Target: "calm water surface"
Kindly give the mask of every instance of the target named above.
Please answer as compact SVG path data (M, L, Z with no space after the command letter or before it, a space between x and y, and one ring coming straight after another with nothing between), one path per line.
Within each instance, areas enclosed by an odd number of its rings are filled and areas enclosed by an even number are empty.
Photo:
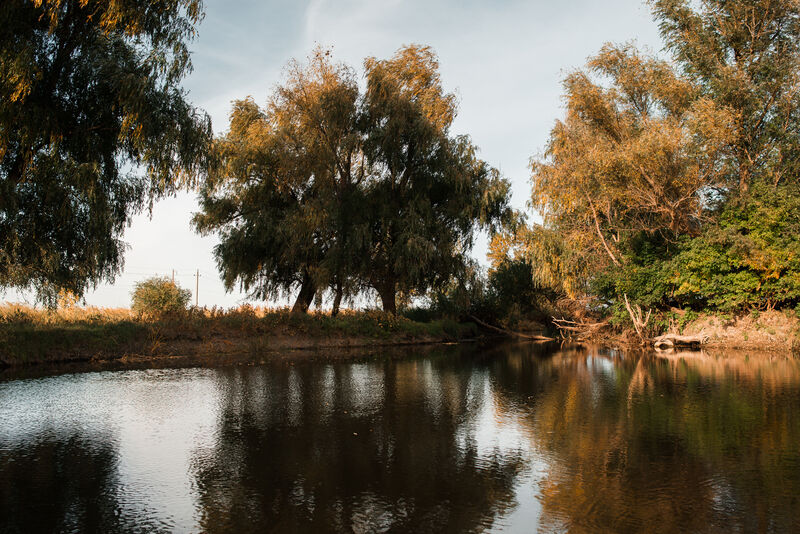
M784 358L673 356L669 359L599 350L542 351L529 346L515 345L491 349L457 348L415 354L403 359L374 356L360 361L287 363L219 368L100 372L0 381L0 532L486 532L800 532L800 361Z

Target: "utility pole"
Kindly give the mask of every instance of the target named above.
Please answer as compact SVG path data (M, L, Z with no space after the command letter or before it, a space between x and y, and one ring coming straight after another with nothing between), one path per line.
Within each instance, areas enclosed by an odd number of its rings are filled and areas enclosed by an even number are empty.
M175 271L176 270L172 269L172 282L174 286L175 283Z
M196 302L195 306L199 308L199 297L198 299L199 293L199 279L200 275L199 273L199 269L197 269L196 276L196 285L195 298Z

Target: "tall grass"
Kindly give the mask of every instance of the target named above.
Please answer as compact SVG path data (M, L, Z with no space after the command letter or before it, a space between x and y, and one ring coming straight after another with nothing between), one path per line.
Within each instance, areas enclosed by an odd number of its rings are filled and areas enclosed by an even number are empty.
M73 307L56 310L41 309L19 304L2 304L0 308L0 363L13 364L26 362L117 357L126 354L156 354L166 350L177 341L200 341L212 339L250 339L280 336L314 338L365 338L401 342L425 339L453 340L476 335L474 325L462 325L450 319L423 323L377 311L342 310L336 318L325 312L312 312L304 315L292 314L288 308L255 307L248 305L227 309L217 308L192 308L186 311L156 318L149 318L123 308ZM269 342L252 345L263 346Z
M81 307L71 307L55 310L36 308L28 305L16 303L0 304L0 325L28 324L33 325L60 325L80 323L96 323L100 322L107 323L136 319L136 314L129 309L121 308Z

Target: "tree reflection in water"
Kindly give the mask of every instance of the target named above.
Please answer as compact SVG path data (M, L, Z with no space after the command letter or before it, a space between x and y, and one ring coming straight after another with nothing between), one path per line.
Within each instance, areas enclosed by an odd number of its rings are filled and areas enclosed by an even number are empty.
M89 440L77 433L63 435L56 432L43 432L24 444L4 444L0 461L0 531L11 533L38 532L134 532L135 522L126 524L120 516L113 488L117 485L116 455L113 443L107 436L95 436Z
M400 358L373 355L362 361L283 363L210 369L183 369L66 375L35 380L0 381L0 532L343 531L366 532L456 532L504 529L585 532L800 532L800 361L788 358L714 357L702 354L632 355L596 350L557 350L519 344L488 350L454 347L426 353L417 348Z
M546 460L547 470L539 484L539 498L543 506L540 529L575 532L800 532L800 379L800 361L786 358L713 358L696 352L664 358L653 355L624 357L612 351L564 351L546 360L531 359L524 351L494 361L492 368L498 400L523 416L519 419L529 428L535 450Z
M464 360L433 357L425 360L389 361L368 364L300 365L282 369L230 370L218 375L223 396L217 445L198 454L195 464L204 531L213 532L270 529L274 531L442 531L472 531L485 528L514 504L515 479L525 465L521 451L482 450L475 438L476 415L486 399L486 370L476 369L465 373Z

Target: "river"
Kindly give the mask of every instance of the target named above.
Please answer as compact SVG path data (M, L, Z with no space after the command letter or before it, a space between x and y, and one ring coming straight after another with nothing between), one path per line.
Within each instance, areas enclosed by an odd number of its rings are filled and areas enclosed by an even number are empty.
M663 357L597 349L552 350L522 343L490 347L464 346L406 350L404 356L374 354L351 360L284 360L273 363L202 368L100 371L29 378L4 377L0 383L0 532L800 532L800 361L788 357L729 354L723 357L689 353Z

